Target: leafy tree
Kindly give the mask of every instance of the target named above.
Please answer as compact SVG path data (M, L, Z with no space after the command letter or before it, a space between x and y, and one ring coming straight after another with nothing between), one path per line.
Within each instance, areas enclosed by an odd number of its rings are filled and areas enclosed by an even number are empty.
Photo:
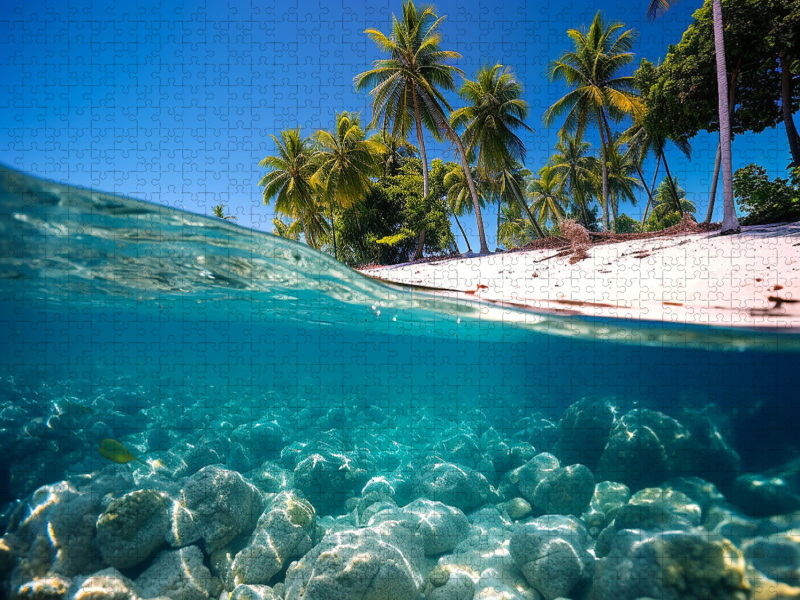
M290 223L286 223L282 218L273 218L273 232L276 236L297 241L302 231L301 220L296 220Z
M365 196L370 189L372 176L377 176L381 171L374 157L380 153L381 149L365 138L365 134L360 125L359 115L345 112L335 114L335 134L321 129L315 136L319 148L314 156L314 162L317 169L310 181L317 188L321 191L320 199L328 209L332 227L334 257L338 259L334 213L337 208L346 208Z
M301 137L299 128L281 131L281 141L275 135L271 136L275 144L276 155L267 157L260 162L259 167L271 169L259 182L259 186L264 187L263 198L266 205L275 197L275 210L277 214L287 216L293 221L299 221L299 227L309 245L318 249L320 245L320 240L329 230L322 212L322 207L317 201L317 195L311 180L316 168L313 163L313 154L309 139Z
M608 203L608 149L612 141L608 119L618 122L627 116L638 116L642 106L635 92L634 79L619 72L633 61L632 47L635 36L634 30L621 31L624 26L620 23L605 23L599 10L588 31L584 32L572 29L567 32L575 48L566 52L550 66L550 80L563 80L572 89L545 112L544 121L548 127L558 117L565 115L565 121L559 133L561 137L573 131L580 140L587 126L593 122L598 128L601 144L602 195L601 200L606 228L609 224Z
M446 137L455 143L460 152L465 175L470 188L481 244L481 253L488 253L477 191L471 177L466 150L460 138L451 127L446 112L453 110L440 90L455 91L454 74L464 75L460 69L447 64L448 60L462 58L458 52L440 50L442 36L438 29L443 17L438 19L432 7L416 8L412 0L404 0L402 20L393 15L392 33L388 36L375 29L369 29L365 32L390 58L375 61L374 68L356 77L354 81L358 91L368 91L373 97L373 126L380 124L382 129L391 131L391 136L405 141L412 127L416 129L423 169L424 197L429 193L429 177L427 157L423 133L423 124L438 140ZM425 230L419 232L420 238L417 253L421 256Z
M760 132L784 121L793 161L797 161L797 135L792 116L800 106L800 69L792 69L791 65L799 59L800 8L794 0L738 0L724 2L726 71L731 135L747 131ZM679 134L695 135L700 130L719 131L718 91L714 12L711 0L707 1L693 16L693 21L678 44L670 47L663 63L658 69L658 82L647 104L659 114L664 126Z
M615 233L622 234L627 234L639 232L639 225L634 219L623 213L619 217L615 219L614 228Z
M401 169L397 176L386 178L380 182L392 199L402 204L402 225L396 234L376 240L378 244L394 247L416 237L418 232L424 229L426 233L424 240L424 249L431 253L438 254L450 248L454 240L450 227L449 215L450 211L444 198L433 194L423 195L422 168L420 159L410 159ZM414 254L413 259L417 256L418 249Z
M753 225L800 220L800 167L795 167L791 170L789 180L778 177L771 181L765 169L754 164L750 164L737 170L733 179L734 190L741 210L748 214L740 221L746 225Z

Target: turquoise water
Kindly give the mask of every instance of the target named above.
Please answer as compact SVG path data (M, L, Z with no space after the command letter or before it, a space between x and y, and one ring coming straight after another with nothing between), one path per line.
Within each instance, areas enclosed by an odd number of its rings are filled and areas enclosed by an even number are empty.
M73 542L93 557L73 565L54 551L68 543L51 536L52 553L37 570L20 565L34 541L32 518L52 519L32 495L41 486L58 499L57 483L65 479L76 489L114 477L88 512L92 526L113 499L139 489L155 489L179 505L192 476L212 464L241 475L263 495L258 512L269 510L271 495L285 490L309 500L317 516L307 552L298 552L298 575L286 564L263 582L291 597L322 598L292 587L301 570L341 527L369 529L351 513L373 478L402 478L414 490L408 498L388 494L400 509L414 497L458 506L477 528L476 510L494 510L508 521L508 537L543 514L561 514L584 520L592 561L612 560L594 547L612 519L593 522L591 504L555 512L510 476L546 451L567 465L585 464L598 484L614 476L633 492L657 488L688 491L690 477L715 484L731 523L735 516L752 524L750 536L733 537L743 553L760 538L763 519L797 510L799 438L800 337L772 332L541 315L391 287L365 277L306 246L225 222L143 202L46 182L4 168L0 174L0 527L19 544L0 565L7 592L15 595L29 581L53 572L73 584L114 562L90 526L89 540ZM419 480L431 460L480 474L491 488L477 503L461 502ZM237 582L215 561L212 541L201 536L196 543L211 578L199 597L234 591ZM413 567L415 584L395 598L414 598L438 590L428 577L436 563L448 565L451 548ZM145 590L153 561L183 544L161 540L137 563L119 569ZM626 597L626 592L586 573L564 594ZM148 463L113 464L99 455L98 444L103 438L115 438ZM692 498L704 515L692 526L719 533L709 494ZM499 571L524 598L546 592L528 577ZM221 545L233 556L248 542L254 522ZM311 454L334 465L309 477L300 463ZM610 442L618 429L635 441L621 460ZM799 577L761 565L761 574L793 586ZM514 520L507 502L524 498L533 510ZM757 491L769 488L774 507L765 507ZM475 595L487 585L476 566ZM630 598L654 594L653 590L632 590ZM279 485L264 475L265 470L284 478ZM668 528L686 532L688 527L670 522ZM642 525L629 528L657 534Z

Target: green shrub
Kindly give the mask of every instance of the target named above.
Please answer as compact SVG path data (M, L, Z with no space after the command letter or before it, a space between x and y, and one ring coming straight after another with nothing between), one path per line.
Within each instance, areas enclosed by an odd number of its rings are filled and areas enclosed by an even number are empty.
M639 225L637 221L623 213L615 220L614 225L615 233L621 234L638 233L639 229Z
M790 180L778 177L772 181L763 167L754 164L750 164L737 170L733 178L733 188L737 201L739 209L747 214L740 219L742 225L753 225L800 220L800 167L796 167L790 171Z

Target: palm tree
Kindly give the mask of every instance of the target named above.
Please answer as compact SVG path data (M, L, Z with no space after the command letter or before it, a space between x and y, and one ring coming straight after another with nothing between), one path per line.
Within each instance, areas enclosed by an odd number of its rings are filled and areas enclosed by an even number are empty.
M474 209L471 199L471 193L463 168L455 164L450 171L445 175L443 183L446 190L446 197L448 205L462 234L465 239L469 252L472 252L471 244L458 218L466 214L471 214ZM478 185L480 206L485 207L487 204L487 191L483 185Z
M590 154L590 144L567 133L555 146L556 153L550 158L548 164L557 176L562 190L567 190L572 196L574 204L580 209L586 227L589 227L588 204L594 190L594 173L600 170L600 165L598 159Z
M381 151L374 143L365 139L365 132L361 129L359 115L345 112L335 114L335 134L322 130L318 131L315 137L319 148L313 157L317 169L310 182L321 190L321 200L329 210L333 237L334 257L338 259L337 251L334 212L336 208L348 208L367 194L371 185L370 177L380 175L380 168L373 157Z
M531 179L528 184L527 190L532 202L532 211L537 215L537 219L540 224L545 224L549 222L553 226L560 222L567 215L568 200L563 191L558 172L551 167L546 166L540 170L538 178Z
M467 106L456 110L451 116L450 123L455 130L465 128L460 139L465 143L468 157L477 159L478 175L485 179L492 179L501 171L525 160L525 145L515 132L519 127L532 131L524 122L528 115L528 103L522 99L522 87L509 68L496 63L493 67L482 67L476 74L476 81L466 80L459 91L460 97L468 102ZM498 194L498 230L501 214L500 203L504 200Z
M626 152L621 151L623 143L618 137L608 148L608 159L609 197L610 205L616 227L619 205L620 200L628 200L634 207L638 201L634 191L640 187L640 183L634 175L637 165L635 156Z
M299 236L302 231L301 222L297 220L290 223L287 223L280 218L273 218L273 231L274 235L288 239L294 240L298 240Z
M418 149L408 142L391 136L386 130L380 130L382 131L371 136L369 140L373 146L378 152L378 159L380 160L382 169L382 175L386 177L394 176L398 174L400 168L406 159L413 157L418 153Z
M539 237L529 218L525 216L521 206L517 203L510 203L502 206L503 214L503 218L499 234L499 241L508 248L512 248L521 247Z
M676 180L665 178L659 185L655 192L652 214L657 220L661 220L674 211L677 212L674 197L676 192L682 209L682 214L696 212L696 205L686 198L686 193L678 184Z
M531 222L531 226L539 238L547 237L528 204L525 193L525 179L530 176L531 172L524 168L518 163L514 163L509 166L505 166L493 174L490 184L498 196L498 210L500 210L504 200L507 204L516 203L524 210ZM499 217L498 219L498 230L499 228Z
M450 122L454 129L464 128L462 139L470 156L476 155L478 171L484 177L516 162L523 163L526 155L524 144L515 131L520 128L532 131L524 122L528 115L528 103L521 98L522 87L509 68L496 63L493 67L482 67L476 74L476 81L466 80L459 91L461 98L467 101L468 105L453 112Z
M738 234L741 230L736 213L733 195L731 136L729 97L724 41L724 27L722 12L721 0L712 0L718 91L718 105L723 186L723 210L722 235ZM650 0L647 15L652 20L657 18L672 7L679 0Z
M374 68L357 76L354 81L357 91L369 90L373 98L373 119L371 125L390 131L391 136L405 141L413 126L416 130L423 167L423 185L425 197L429 192L429 174L422 124L438 139L448 138L458 147L475 211L482 254L488 254L477 190L472 179L466 151L459 137L452 128L445 112L453 110L440 90L455 91L454 74L464 75L461 70L445 63L449 60L462 58L458 52L440 50L442 36L438 29L444 17L438 18L432 7L416 8L412 0L404 0L402 21L393 15L392 34L388 36L375 29L368 29L364 32L391 58L374 61Z
M220 204L212 207L213 214L217 217L224 220L237 220L237 217L233 215L224 215L224 205Z
M550 77L552 81L563 79L572 90L545 111L544 122L548 126L559 116L567 114L559 134L562 139L567 132L575 131L577 139L582 139L586 126L593 122L597 125L601 142L602 200L605 227L608 228L608 178L607 159L608 147L612 142L609 135L608 118L618 122L628 115L639 115L642 103L634 93L634 77L619 75L619 71L633 60L632 46L635 36L634 30L620 31L624 26L620 23L605 23L599 10L587 33L572 29L567 32L574 45L574 50L566 52L550 66Z
M315 197L316 193L311 180L315 170L310 140L301 137L299 128L281 131L281 140L271 134L275 144L276 155L265 157L258 166L271 169L259 182L259 186L264 187L263 198L266 206L275 197L275 211L299 222L306 241L312 247L319 249L319 238L325 234L328 228Z

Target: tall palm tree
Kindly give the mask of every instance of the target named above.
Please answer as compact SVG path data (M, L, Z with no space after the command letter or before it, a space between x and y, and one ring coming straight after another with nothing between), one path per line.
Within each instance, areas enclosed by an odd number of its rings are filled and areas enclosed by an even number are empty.
M589 227L588 206L594 190L594 173L600 170L600 165L598 159L590 154L590 144L574 136L567 134L556 144L555 153L550 159L548 164L557 176L562 189L572 195L573 202L580 210L586 227Z
M608 135L608 119L618 122L626 116L639 114L642 107L641 101L634 93L635 82L633 77L620 75L620 70L632 62L633 56L631 50L635 36L634 30L621 31L624 25L614 22L606 24L598 11L587 33L572 29L567 32L574 45L574 50L566 52L550 66L551 81L562 80L572 89L544 113L544 122L548 126L561 115L567 115L559 134L562 138L568 132L575 131L577 138L581 139L586 128L591 122L597 125L601 142L602 198L604 225L608 229L608 178L607 159L608 147L612 142Z
M623 142L618 138L608 147L608 158L609 198L611 211L616 225L620 200L628 200L634 207L638 202L634 191L640 187L639 181L634 174L636 170L636 159L634 155L622 151Z
M486 176L516 162L524 163L526 153L523 141L518 137L516 130L521 128L532 131L525 123L529 110L528 103L522 99L522 87L509 68L496 63L493 67L482 67L476 74L476 80L465 80L458 93L468 104L452 113L450 123L456 129L464 128L462 139L470 156L476 156L478 171L481 176Z
M318 204L312 180L315 170L313 159L313 153L309 139L301 137L299 128L282 131L280 141L275 135L271 136L275 144L276 155L265 157L258 166L271 169L259 182L259 186L264 187L263 198L266 206L275 197L275 212L300 222L300 227L307 243L314 248L319 248L319 240L329 229Z
M652 214L656 219L661 220L669 214L673 212L677 212L674 199L677 190L678 197L683 213L692 213L696 212L696 205L687 199L685 191L681 188L676 180L671 180L664 178L655 191Z
M464 129L461 137L470 158L475 157L479 176L488 179L517 163L525 162L525 145L516 133L516 129L523 128L532 131L524 122L528 115L528 103L522 99L522 87L509 68L496 63L493 67L482 67L476 74L475 81L466 79L458 93L468 105L453 112L449 122L455 130ZM503 198L498 194L498 230L501 213L500 204Z
M724 42L724 27L721 0L711 0L712 4L718 90L718 104L722 174L723 184L723 210L722 235L738 234L741 230L736 212L733 195L731 136L729 97L727 71ZM650 0L647 13L648 17L652 20L658 18L680 0Z
M471 214L474 209L472 202L471 193L463 168L455 164L450 171L445 175L443 183L446 190L446 197L448 205L466 242L469 252L472 252L471 244L458 218L466 214ZM488 190L486 190L484 185L478 185L480 205L485 208L488 202Z
M444 17L438 18L433 8L424 6L417 9L412 0L404 0L402 20L393 15L392 33L388 36L375 29L368 29L364 32L391 58L374 61L374 68L357 76L354 80L357 91L368 90L373 97L373 119L371 125L390 131L392 136L405 140L413 127L416 131L423 167L423 185L425 197L429 192L429 172L423 132L423 124L437 140L447 137L458 147L475 211L482 254L488 253L478 195L471 173L466 151L459 137L451 127L446 113L453 110L440 90L455 91L454 74L464 75L460 69L447 64L448 60L462 58L458 52L440 50L442 36L438 29Z
M531 175L530 171L524 168L517 162L502 168L493 174L490 184L498 196L498 210L500 210L504 201L509 204L516 203L524 210L531 222L531 226L539 238L544 238L546 235L528 204L525 193L525 179Z
M334 257L338 259L337 251L334 212L336 208L348 208L364 197L369 191L372 177L380 174L380 167L374 158L381 150L372 142L367 140L364 132L361 128L359 115L344 111L335 115L335 134L321 129L315 136L318 148L314 156L314 162L317 169L311 178L310 182L321 190L321 200L328 209L333 235Z
M546 166L539 171L538 178L529 179L527 190L532 203L531 207L540 225L549 223L553 226L560 222L567 215L568 199L565 194L557 171L552 168Z

